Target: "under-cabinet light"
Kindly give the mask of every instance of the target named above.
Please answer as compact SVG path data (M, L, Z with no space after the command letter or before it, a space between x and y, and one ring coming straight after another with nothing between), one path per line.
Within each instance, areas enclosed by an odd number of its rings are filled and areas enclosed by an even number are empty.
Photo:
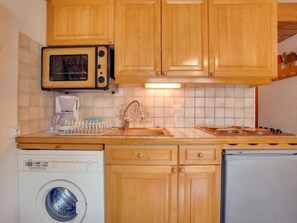
M146 83L145 86L145 88L163 88L168 89L177 88L181 88L181 84L177 83Z

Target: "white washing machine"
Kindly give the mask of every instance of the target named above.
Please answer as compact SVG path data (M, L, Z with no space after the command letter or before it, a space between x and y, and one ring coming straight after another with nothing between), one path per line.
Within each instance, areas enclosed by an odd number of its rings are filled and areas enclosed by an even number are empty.
M59 223L63 222L70 223L104 223L104 151L61 151L39 150L20 150L18 153L18 168L19 190L19 223Z

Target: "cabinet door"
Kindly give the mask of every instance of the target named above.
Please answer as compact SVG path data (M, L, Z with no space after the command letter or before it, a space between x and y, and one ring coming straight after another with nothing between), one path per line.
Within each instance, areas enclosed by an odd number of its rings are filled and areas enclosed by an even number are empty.
M47 0L47 45L72 45L101 44L110 44L114 42L114 4L113 0Z
M277 20L276 1L272 0L210 0L209 5L209 14L210 56L209 60L210 64L210 73L216 76L233 77L250 77L248 78L266 77L271 78L276 76L276 67L277 63L276 58L277 32Z
M221 176L220 166L216 166L190 166L180 167L179 180L179 222L186 223L220 223L220 174Z
M177 76L181 77L186 76L199 76L208 74L208 37L207 0L163 0L162 5L162 67L163 75L168 76Z
M116 46L115 55L115 69L116 81L120 82L128 78L132 84L135 79L141 79L148 77L156 76L156 73L161 71L161 48L160 41L161 43L160 28L160 0L116 0L115 13L115 42Z
M177 195L177 175L176 171L172 171L172 168L168 166L135 166L113 165L106 165L106 223L176 223L177 221L176 205Z

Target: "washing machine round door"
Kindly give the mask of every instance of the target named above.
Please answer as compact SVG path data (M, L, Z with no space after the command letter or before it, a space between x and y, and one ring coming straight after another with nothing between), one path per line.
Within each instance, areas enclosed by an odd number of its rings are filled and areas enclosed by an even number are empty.
M81 190L74 184L69 181L63 180L56 180L48 183L43 186L39 192L37 196L36 203L36 207L39 214L43 221L49 223L59 223L63 222L72 223L80 223L83 219L86 213L87 205L85 197Z

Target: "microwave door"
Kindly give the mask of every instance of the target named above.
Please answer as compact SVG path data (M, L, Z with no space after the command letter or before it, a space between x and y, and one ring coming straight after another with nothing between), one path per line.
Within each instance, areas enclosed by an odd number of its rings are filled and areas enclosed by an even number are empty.
M95 88L96 64L95 60L96 56L96 47L79 47L77 48L47 48L43 49L42 88L45 89L78 89Z

